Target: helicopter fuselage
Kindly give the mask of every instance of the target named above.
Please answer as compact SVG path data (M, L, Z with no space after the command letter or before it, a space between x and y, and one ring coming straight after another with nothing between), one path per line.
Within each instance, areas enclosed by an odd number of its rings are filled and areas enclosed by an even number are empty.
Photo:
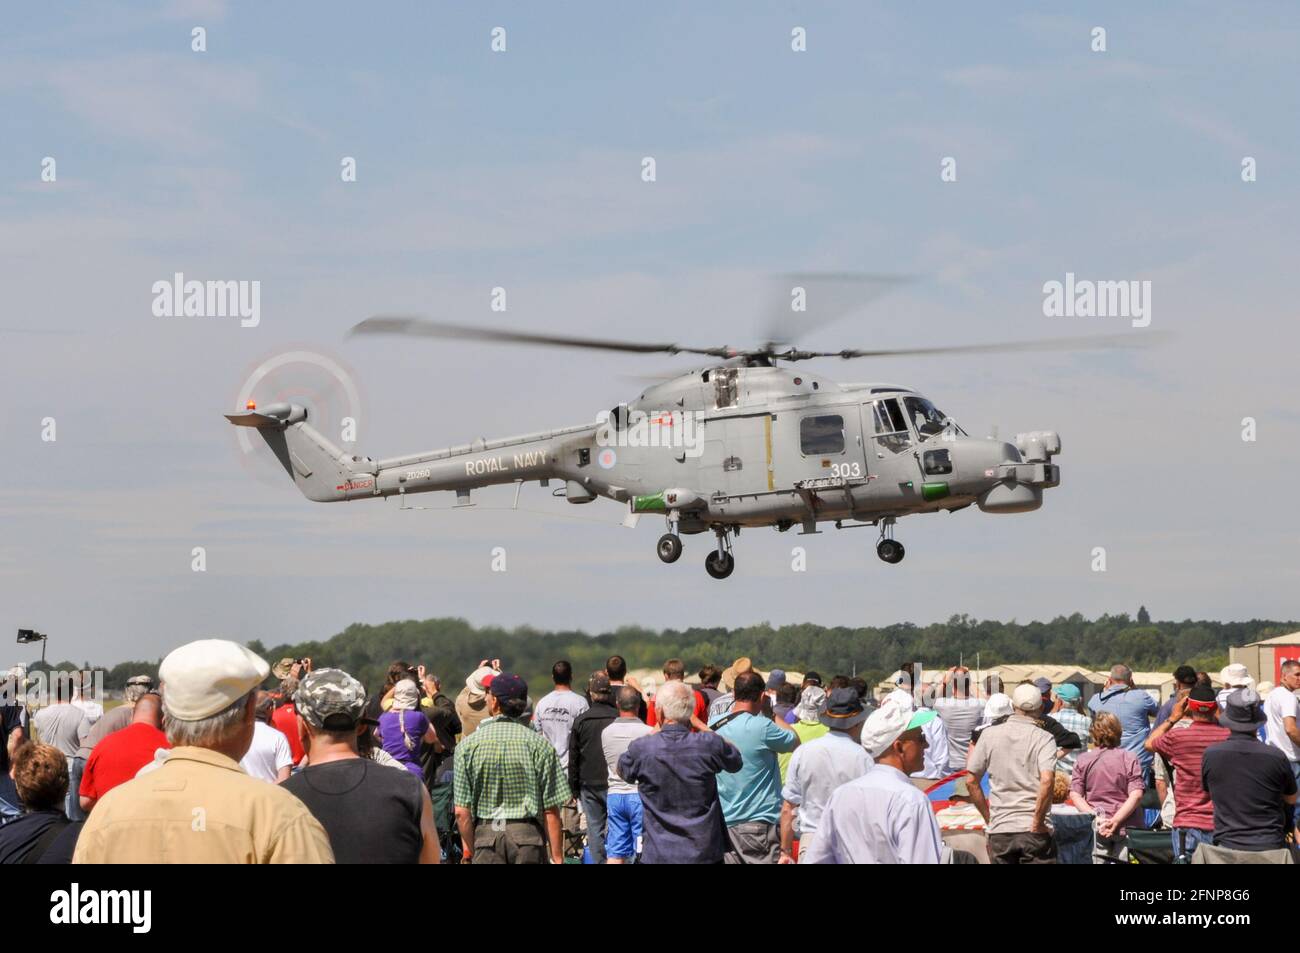
M770 526L816 533L818 523L878 524L898 553L889 563L902 559L902 546L891 541L894 520L914 513L961 509L974 504L991 513L1020 513L1039 508L1044 489L1059 485L1059 438L1048 430L1017 435L1015 443L969 436L914 389L888 384L839 384L797 369L732 361L655 384L634 400L603 413L595 423L379 460L343 453L310 427L303 407L284 405L230 417L233 423L258 427L306 496L325 502L454 490L465 504L473 489L496 484L563 481L554 492L577 504L605 497L625 504L630 516L663 515L672 536L713 530L719 536L718 553L730 560L730 536L740 527Z

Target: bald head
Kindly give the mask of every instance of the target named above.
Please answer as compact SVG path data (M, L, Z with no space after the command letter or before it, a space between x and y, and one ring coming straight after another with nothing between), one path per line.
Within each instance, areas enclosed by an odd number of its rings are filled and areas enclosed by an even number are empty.
M162 720L161 698L157 693L149 692L142 695L135 703L132 723L145 723L161 730Z

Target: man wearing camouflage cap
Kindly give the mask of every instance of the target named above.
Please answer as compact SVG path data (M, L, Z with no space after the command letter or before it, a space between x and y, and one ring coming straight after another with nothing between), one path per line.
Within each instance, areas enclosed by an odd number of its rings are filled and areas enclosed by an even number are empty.
M78 838L73 863L331 863L335 860L326 832L302 802L281 787L251 778L238 765L252 741L257 689L269 672L267 662L240 644L216 639L192 642L175 649L162 662L159 672L163 693L163 727L174 750L158 769L112 788L98 803Z
M402 768L388 767L358 754L358 734L370 728L363 719L367 698L362 684L343 670L328 668L313 671L302 680L294 696L299 734L307 754L307 767L284 782L282 786L300 799L327 831L338 863L439 863L441 854L430 795L418 777Z

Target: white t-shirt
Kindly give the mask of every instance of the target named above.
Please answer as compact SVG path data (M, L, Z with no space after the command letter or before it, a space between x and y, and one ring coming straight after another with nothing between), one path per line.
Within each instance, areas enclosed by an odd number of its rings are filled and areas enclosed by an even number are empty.
M532 726L544 735L556 750L562 767L567 768L569 752L569 736L575 719L589 708L589 704L583 696L571 690L556 690L547 694L533 707Z
M288 740L282 731L261 721L255 721L252 744L240 763L241 767L252 777L273 783L278 780L278 773L281 768L293 766L293 758Z
M1295 694L1282 685L1278 685L1269 693L1264 705L1264 712L1267 718L1267 742L1282 751L1292 763L1300 760L1300 755L1295 744L1286 733L1283 718L1288 717L1296 718L1300 724L1300 703Z

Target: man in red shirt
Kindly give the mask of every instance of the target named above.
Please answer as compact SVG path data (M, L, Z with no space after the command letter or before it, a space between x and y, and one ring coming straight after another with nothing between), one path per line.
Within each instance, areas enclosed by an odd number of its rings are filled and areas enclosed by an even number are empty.
M1188 862L1200 843L1212 843L1214 824L1213 804L1202 782L1202 761L1206 748L1228 739L1231 732L1217 722L1216 692L1207 684L1199 684L1175 704L1167 720L1154 728L1145 743L1146 749L1163 757L1174 770L1173 780L1175 813L1172 835L1174 856ZM1191 721L1183 726L1179 725L1188 715Z
M295 765L301 763L305 753L298 729L297 713L295 705L290 699L285 703L275 708L271 716L270 722L272 726L280 730L288 739L293 760ZM287 698L293 697L291 693Z
M298 727L297 711L292 699L298 689L301 679L312 671L312 662L310 658L295 660L285 659L281 664L291 662L282 678L278 693L283 703L277 706L273 711L270 718L270 724L282 732L287 738L295 766L301 763L305 755L305 751ZM273 669L278 678L283 674Z
M93 749L85 765L78 790L80 807L88 813L97 801L113 788L132 779L141 768L153 761L157 749L171 747L161 729L161 700L158 694L151 692L141 696L135 705L131 724L104 737Z
M698 691L693 691L694 699L694 708L691 720L691 731L707 730L707 718L708 704L702 693ZM684 681L685 671L684 663L680 659L674 658L666 661L663 668L663 673L667 682L676 681ZM657 703L652 703L648 709L646 723L652 727L656 726L660 721Z

